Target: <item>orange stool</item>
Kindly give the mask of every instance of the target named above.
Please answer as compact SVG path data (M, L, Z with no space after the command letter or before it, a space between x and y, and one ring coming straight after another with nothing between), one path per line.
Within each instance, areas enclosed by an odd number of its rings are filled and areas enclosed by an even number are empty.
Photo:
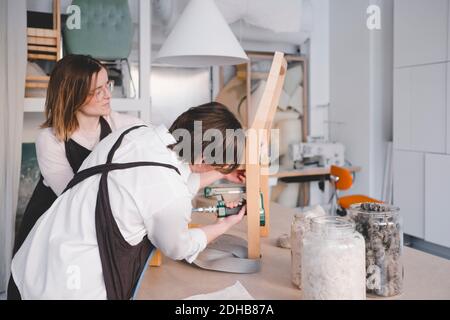
M363 195L351 195L345 196L338 198L338 190L346 190L350 189L353 183L353 177L351 173L348 169L338 166L332 165L330 171L330 181L334 188L333 198L335 198L333 205L337 205L336 212L340 215L345 215L348 208L353 204L357 203L366 202L383 203L382 201Z

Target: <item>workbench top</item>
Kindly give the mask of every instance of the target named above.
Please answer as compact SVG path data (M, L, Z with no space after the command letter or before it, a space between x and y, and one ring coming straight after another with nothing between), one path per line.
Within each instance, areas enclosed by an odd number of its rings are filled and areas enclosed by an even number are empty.
M262 267L260 272L253 274L234 274L203 270L184 262L171 260L164 256L162 267L150 267L145 274L137 299L148 299L152 300L163 299L171 300L176 299L182 299L194 295L208 293L220 290L233 285L238 280L255 299L281 299L286 300L301 299L301 292L291 282L291 259L290 250L276 247L276 239L283 233L290 233L290 227L295 211L272 202L271 211L270 235L266 238L261 238ZM450 299L450 261L405 246L404 251L404 266L405 274L403 294L389 299ZM244 220L229 233L245 238L246 223ZM194 222L203 222L206 217L198 216ZM368 295L367 299L382 299L374 296Z

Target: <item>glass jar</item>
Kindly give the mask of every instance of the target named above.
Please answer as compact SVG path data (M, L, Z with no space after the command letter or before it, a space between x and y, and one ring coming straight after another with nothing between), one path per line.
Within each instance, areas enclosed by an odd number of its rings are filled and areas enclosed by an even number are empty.
M291 225L291 235L290 239L291 243L291 277L292 283L296 286L301 289L301 250L302 240L305 230L305 225L302 213L297 213L294 217L294 219Z
M402 221L399 212L399 208L387 204L365 203L353 204L348 210L349 216L355 223L357 231L364 236L366 244L366 281L367 293L385 297L395 296L403 292L403 265L402 261L403 245L403 234Z
M290 238L291 250L291 277L292 283L300 289L301 289L301 268L302 246L303 238L310 224L310 220L315 217L321 216L325 216L326 213L321 206L315 206L310 210L303 212L295 214L291 226L291 234Z
M303 240L302 265L302 276L303 298L313 300L357 300L366 298L365 281L365 248L364 239L360 233L356 232L354 223L350 219L334 216L328 216L324 217L316 217L311 220L310 229L306 234Z

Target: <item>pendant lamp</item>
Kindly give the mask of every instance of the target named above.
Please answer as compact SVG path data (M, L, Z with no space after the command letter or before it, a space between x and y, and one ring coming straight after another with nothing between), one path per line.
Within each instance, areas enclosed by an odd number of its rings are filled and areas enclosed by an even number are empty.
M181 15L175 26L162 46L155 60L155 62L171 65L189 67L221 66L241 64L247 62L248 58L232 31L213 0L191 0Z

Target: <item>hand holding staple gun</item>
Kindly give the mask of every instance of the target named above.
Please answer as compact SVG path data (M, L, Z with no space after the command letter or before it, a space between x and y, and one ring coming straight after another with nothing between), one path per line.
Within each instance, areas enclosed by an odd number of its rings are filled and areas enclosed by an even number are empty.
M216 206L205 207L195 208L192 209L192 212L205 212L218 214L217 215L218 218L222 218L227 217L233 215L238 215L243 207L244 207L246 203L245 199L242 199L238 202L225 203L224 201L218 201Z

